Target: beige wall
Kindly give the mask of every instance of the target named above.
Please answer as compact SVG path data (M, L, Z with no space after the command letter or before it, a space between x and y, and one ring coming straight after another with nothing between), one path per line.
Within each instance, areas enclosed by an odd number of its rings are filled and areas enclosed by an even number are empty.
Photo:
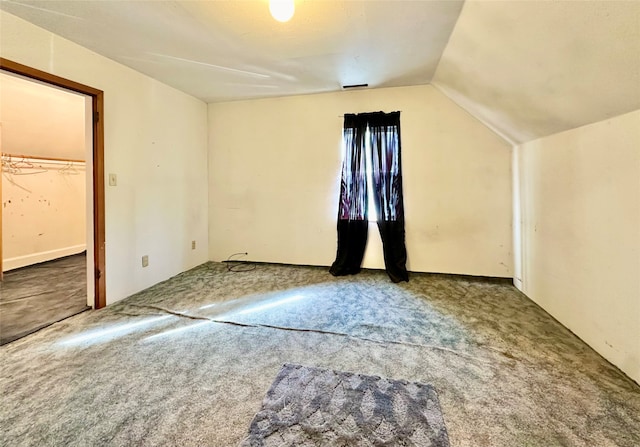
M511 146L461 109L430 85L224 103L209 105L209 231L211 260L223 260L235 252L248 252L250 260L328 266L334 259L336 247L336 222L341 158L342 114L347 113L400 110L406 218L406 235L410 270L512 277L511 228ZM380 239L373 222L364 267L383 268Z
M107 303L112 303L207 260L207 108L203 102L167 86L7 13L0 11L0 53L3 57L103 90L105 94L105 173L115 173L118 177L118 186L106 188L106 273ZM142 269L141 255L149 255L150 266ZM197 240L197 250L191 250L191 240Z
M516 284L532 299L601 354L635 380L640 382L640 110L594 124L561 133L525 144L517 148L514 161L518 169L519 192L516 196L516 239L519 243L516 259Z
M64 164L39 165L34 168L21 168L14 174L9 173L6 166L2 178L3 270L5 271L82 252L86 247L85 164L69 167ZM85 124L79 123L83 129Z

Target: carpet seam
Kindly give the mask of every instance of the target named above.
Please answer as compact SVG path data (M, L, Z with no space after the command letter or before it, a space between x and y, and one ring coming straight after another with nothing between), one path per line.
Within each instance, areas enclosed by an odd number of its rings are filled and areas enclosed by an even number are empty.
M215 323L223 324L240 327L263 328L304 333L315 333L323 335L333 335L342 337L385 345L386 344L417 347L421 348L438 350L451 353L466 358L485 364L493 366L492 363L449 348L435 345L426 345L417 343L393 341L394 340L378 340L370 338L356 336L345 333L315 329L297 328L256 323L242 323L229 320L224 320L189 314L154 305L131 305L132 307L143 308L147 308L161 311L168 314L193 320L209 321Z

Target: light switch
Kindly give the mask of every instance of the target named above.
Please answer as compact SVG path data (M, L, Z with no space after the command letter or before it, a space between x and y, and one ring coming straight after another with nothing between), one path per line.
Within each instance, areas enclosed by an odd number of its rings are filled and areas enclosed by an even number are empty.
M109 176L109 186L116 186L117 184L117 178L116 174L110 173Z

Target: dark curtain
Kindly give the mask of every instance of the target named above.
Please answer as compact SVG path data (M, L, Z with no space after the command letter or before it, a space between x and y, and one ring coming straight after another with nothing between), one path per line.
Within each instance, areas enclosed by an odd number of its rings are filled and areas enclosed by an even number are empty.
M343 141L345 151L342 166L340 196L337 230L338 236L338 245L336 259L329 270L331 274L338 276L359 273L366 245L368 229L367 210L367 185L365 143L366 127L366 121L354 114L346 114L344 118Z
M406 256L400 149L400 112L389 113L377 112L355 115L351 114L345 115L344 128L344 142L345 152L343 161L338 222L338 247L336 259L330 269L331 274L338 276L359 273L367 240L368 223L367 216L367 202L366 145L365 140L367 127L369 128L372 168L374 198L377 214L377 222L383 244L386 271L393 282L408 281L408 273L406 269Z
M377 214L377 223L382 240L385 265L387 273L393 282L408 281L408 273L406 269L407 256L406 252L401 163L400 112L394 112L387 114L379 112L367 115L370 141L374 198Z

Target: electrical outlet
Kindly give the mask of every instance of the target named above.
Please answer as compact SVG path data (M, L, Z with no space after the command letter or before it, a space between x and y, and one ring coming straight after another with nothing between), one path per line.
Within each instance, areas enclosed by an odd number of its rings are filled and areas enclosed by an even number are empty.
M116 186L117 184L117 175L112 173L110 173L108 177L109 181L109 186Z
M149 263L148 255L144 255L143 257L142 255L142 267L146 267L150 264Z
M194 240L191 242L191 246L192 250L195 250L196 248L196 241Z

